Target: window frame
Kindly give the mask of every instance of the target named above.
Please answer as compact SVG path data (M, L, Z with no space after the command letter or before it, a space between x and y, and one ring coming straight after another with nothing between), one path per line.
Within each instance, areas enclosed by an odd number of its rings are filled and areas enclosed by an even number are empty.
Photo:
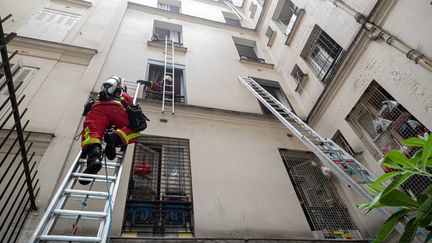
M157 33L156 32L158 29L164 31L168 32L168 42L172 41L175 47L183 47L183 29L181 25L155 20L153 26L153 30L152 35L151 42L156 42L165 45L165 38ZM176 41L171 37L175 36L179 39Z
M245 61L255 63L263 64L267 64L264 58L261 58L257 48L256 42L251 40L241 38L233 36L232 38L233 38L234 45L240 58L240 61ZM240 52L238 46L243 46L251 48L254 51L255 57L246 55L245 54Z
M267 46L271 47L273 44L276 38L277 32L271 28L271 26L269 25L265 33L265 36L269 38L267 44Z
M175 79L176 83L180 80L179 86L174 88L175 96L175 104L187 104L186 81L186 77L185 66L180 64L175 64ZM158 91L154 91L147 87L146 89L141 91L140 96L144 99L150 100L154 100L160 102L162 101L162 92ZM152 66L157 66L163 69L164 63L163 61L153 60L148 60L145 78L148 80L153 80L152 81L160 82L163 75L162 73L159 80L154 80L150 77L151 71ZM181 75L177 74L181 71Z
M337 70L340 62L343 56L344 51L342 47L332 38L323 30L317 25L315 25L311 32L307 41L300 55L310 68L318 79L325 84L326 84ZM327 44L325 44L323 40L324 38L329 41L330 46L323 46ZM318 59L318 56L324 56L325 60L323 59ZM330 54L327 49L333 51ZM330 57L332 62L328 62ZM335 50L330 48L335 47Z
M356 236L358 231L337 190L330 180L325 177L320 168L322 165L321 161L313 154L308 152L279 148L279 154L284 165L294 190L299 201L305 217L312 231L316 232L324 231L328 232L324 239L340 239L340 235L331 232L334 230L346 230ZM333 214L338 212L338 216L344 216L344 218L338 217L329 217L324 222L322 219L323 215ZM306 173L299 173L301 170L296 171L297 167L308 167ZM316 178L310 180L322 183L312 183L304 178ZM323 193L313 193L313 190L318 190ZM315 187L309 187L313 184Z
M50 41L57 42L61 43L67 38L70 33L76 26L82 16L83 15L73 12L62 11L50 8L42 8L34 15L27 20L24 24L20 26L17 32L20 35L38 39ZM49 34L54 31L57 35ZM43 29L35 30L40 27L44 27ZM60 26L63 32L59 31ZM60 32L63 35L59 35Z
M296 81L297 85L295 89L296 92L299 92L300 88L305 82L308 77L308 74L303 72L301 68L297 65L299 64L295 64L293 68L293 69L290 74L294 79Z
M298 28L301 19L304 14L304 9L302 8L297 7L291 0L279 0L274 11L272 18L278 28L286 37L285 45L289 45L291 42L293 38L295 30ZM286 5L288 8L292 13L289 17L285 17L285 19L289 19L288 23L286 24L282 21L281 20L281 16Z
M18 96L27 86L36 74L38 72L39 68L33 67L31 66L23 65L21 61L19 61L11 64L10 63L13 82L15 89L18 87L21 89L15 91ZM21 80L16 80L17 77L22 74L26 70L30 72ZM3 95L9 95L7 85L0 90L0 93L1 91ZM2 84L6 82L6 78L4 74L0 73L0 84ZM20 83L23 82L22 86Z
M256 12L257 8L257 4L255 4L252 0L249 8L250 14L250 18L254 19Z
M295 114L297 114L296 113L293 107L289 101L279 82L277 81L270 80L256 77L250 77L255 81L268 92L273 96L277 95L276 96L275 98ZM264 115L273 115L269 109L260 101L257 98L257 100ZM269 91L270 88L272 91ZM275 94L272 94L273 91Z
M393 149L405 151L407 157L412 156L417 150L413 148L404 147L402 141L407 138L412 136L419 135L422 129L429 129L421 123L400 103L395 107L393 111L384 111L384 101L392 100L398 102L396 99L374 80L373 80L345 118L345 119L352 128L367 149L377 161L383 158L386 153ZM425 178L420 176L415 176L402 184L402 188L406 190L410 190L413 194L417 195L423 191L427 186L432 184L432 179ZM374 122L380 118L390 121L381 132L377 132ZM417 122L423 127L417 131L412 128L408 130L408 125L405 125L410 119ZM390 172L390 169L382 166L382 169L386 172ZM375 133L371 134L372 128ZM359 120L365 118L367 120Z
M242 20L235 15L235 14L229 12L223 11L222 12L223 16L226 24L231 26L242 27L241 21Z
M157 3L157 8L174 13L181 13L181 1L169 0L170 1L162 0L158 0Z
M190 143L188 139L165 137L148 135L144 135L138 139L135 147L132 162L124 216L122 228L122 232L138 232L149 237L153 237L157 235L163 236L181 232L194 235L193 206L192 179L191 172ZM166 150L170 148L175 148L182 152L180 157L172 157ZM179 187L177 192L173 191L168 194L170 188L178 182L183 178L183 185ZM173 175L171 171L173 164L177 169L177 173ZM173 158L174 164L168 161Z

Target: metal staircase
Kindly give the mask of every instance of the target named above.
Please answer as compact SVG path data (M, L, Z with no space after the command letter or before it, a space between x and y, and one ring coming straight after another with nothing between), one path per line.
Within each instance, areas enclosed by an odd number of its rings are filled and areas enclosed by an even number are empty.
M374 174L365 167L348 153L342 149L334 142L327 138L323 138L268 92L255 81L251 78L247 77L239 77L239 81L261 102L290 130L293 135L302 141L302 143L314 153L326 167L330 168L337 177L352 188L356 192L367 201L371 201L374 197L366 189L365 184L372 182L377 178ZM379 210L386 219L392 215L387 209L380 208ZM399 232L403 232L404 226L400 223L395 227Z
M167 36L165 37L164 68L163 84L162 99L162 113L164 113L166 107L171 107L171 113L174 114L175 92L175 57L174 55L175 51L174 40L169 40ZM165 79L168 75L171 79ZM167 102L172 104L171 105L167 105Z

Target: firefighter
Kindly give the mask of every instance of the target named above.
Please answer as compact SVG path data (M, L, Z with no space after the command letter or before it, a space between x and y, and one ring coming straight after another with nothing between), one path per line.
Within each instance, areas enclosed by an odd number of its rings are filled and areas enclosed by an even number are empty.
M132 98L126 93L126 87L123 82L123 79L117 76L112 76L102 83L101 88L96 101L87 102L84 109L84 113L85 117L81 139L82 153L83 158L87 157L87 166L83 173L91 174L95 174L102 168L101 157L101 148L102 136L106 144L105 151L106 156L110 161L116 157L116 147L134 143L140 135L140 129L131 128L130 123L130 113L128 114L127 109L130 107L138 107L141 114L145 118L138 106L134 106ZM138 82L147 86L154 90L159 89L159 84L155 82L138 80ZM117 128L114 132L106 132L107 128L113 125ZM87 185L90 181L79 180L82 185Z

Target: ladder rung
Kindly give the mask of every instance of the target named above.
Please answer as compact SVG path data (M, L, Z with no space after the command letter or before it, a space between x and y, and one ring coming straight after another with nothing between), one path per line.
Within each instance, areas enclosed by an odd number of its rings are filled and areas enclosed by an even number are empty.
M106 177L107 178L105 175L98 175L82 173L75 172L75 173L71 174L76 177L81 177L80 180L86 180L86 179L91 181L93 179L101 180L106 181ZM109 176L108 175L108 180L113 181L117 180L115 176Z
M88 218L105 218L107 214L104 212L87 211L73 210L57 209L53 211L56 214L62 216L80 216Z
M44 241L48 240L55 241L67 241L86 242L101 242L102 239L98 237L84 236L75 236L57 235L42 235L38 238L41 240L45 240Z
M109 169L110 168L115 168L120 166L120 163L110 162L106 162L106 163ZM86 163L86 159L81 159L80 158L79 163L85 164L83 163ZM102 166L106 165L105 164L104 160L102 163Z
M65 189L64 193L65 192L67 194L79 195L83 195L98 196L107 198L108 197L108 193L107 192L93 191L80 190L72 189Z

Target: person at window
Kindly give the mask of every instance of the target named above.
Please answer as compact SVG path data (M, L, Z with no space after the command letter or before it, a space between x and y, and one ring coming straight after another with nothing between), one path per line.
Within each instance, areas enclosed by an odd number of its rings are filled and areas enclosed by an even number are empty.
M87 158L87 166L83 173L92 174L96 174L102 167L101 159L102 153L101 141L103 136L106 144L105 151L106 156L110 161L116 157L116 146L124 146L135 142L140 135L140 131L145 129L146 123L144 128L136 128L136 126L131 126L132 122L136 125L135 117L131 117L130 109L138 107L138 116L146 118L139 107L133 104L132 98L127 94L123 79L117 76L112 76L102 83L100 91L96 100L89 100L85 105L83 114L85 117L81 138L82 158ZM158 89L160 86L157 82L138 80L138 82L150 87L152 89ZM116 130L113 132L105 132L110 126L115 126ZM90 181L86 180L80 180L80 184L87 185Z

